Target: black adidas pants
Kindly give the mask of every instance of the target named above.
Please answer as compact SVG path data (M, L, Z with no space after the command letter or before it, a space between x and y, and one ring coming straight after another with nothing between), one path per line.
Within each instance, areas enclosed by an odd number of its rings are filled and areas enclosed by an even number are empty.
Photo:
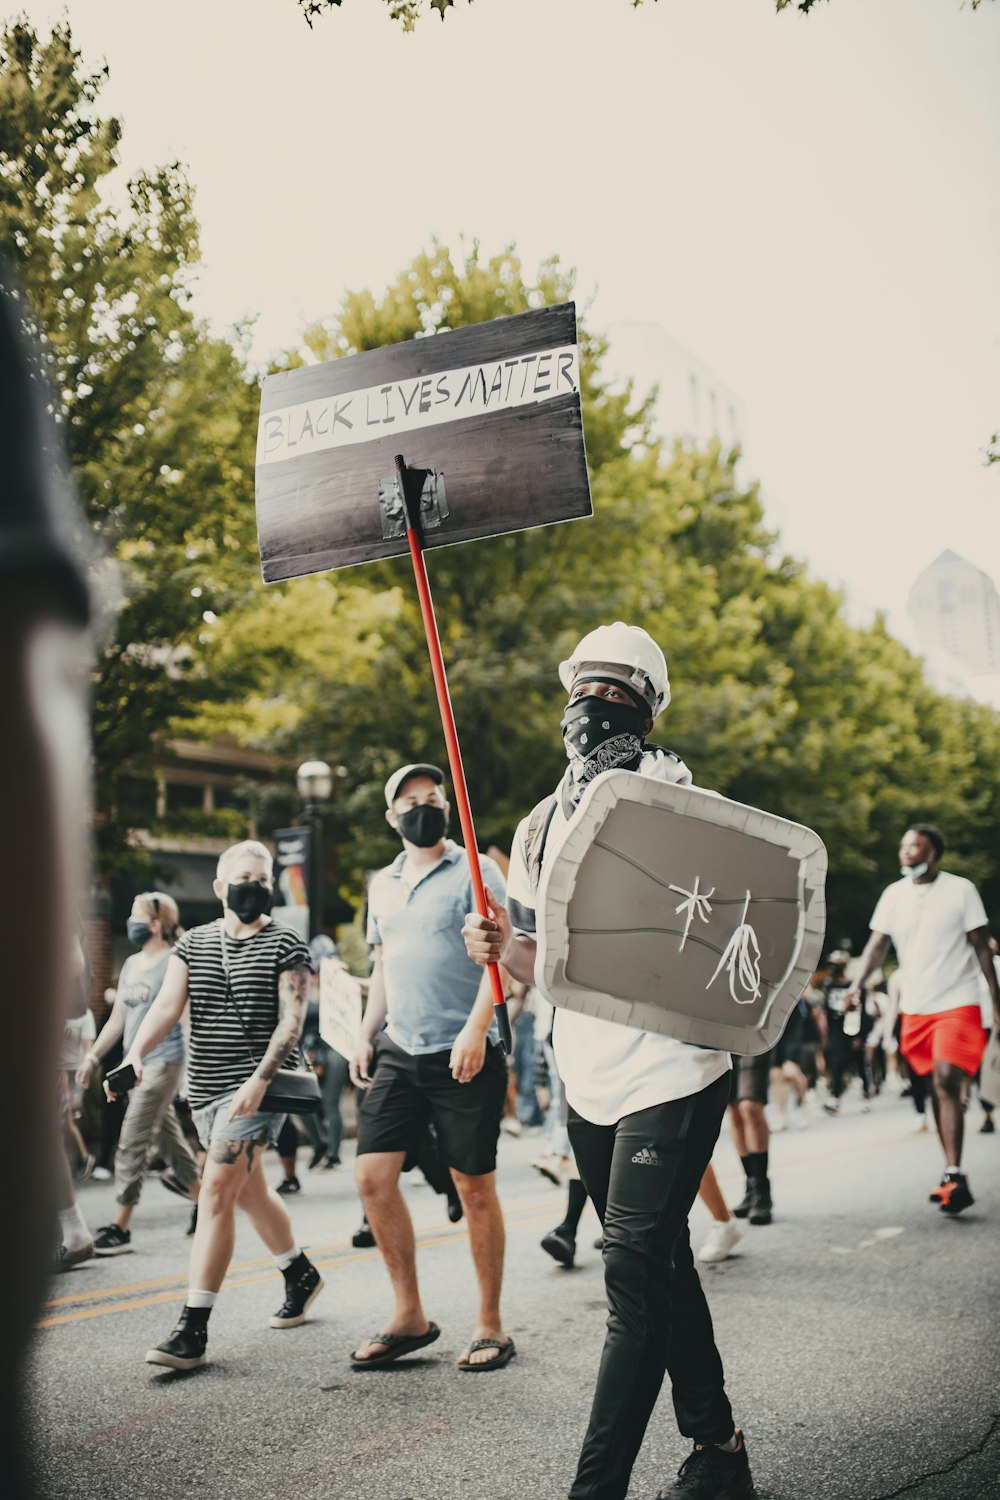
M569 1109L569 1134L583 1180L603 1223L605 1277L609 1316L591 1415L569 1500L624 1500L631 1472L666 1371L670 1374L675 1413L681 1433L699 1443L726 1442L734 1426L709 1310L691 1254L687 1218L719 1134L730 1090L727 1073L699 1093L629 1115L610 1126L595 1125Z

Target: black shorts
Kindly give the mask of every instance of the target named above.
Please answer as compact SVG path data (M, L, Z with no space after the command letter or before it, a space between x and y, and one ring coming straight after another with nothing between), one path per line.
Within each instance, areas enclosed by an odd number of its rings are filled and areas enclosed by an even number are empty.
M730 1076L730 1104L742 1101L752 1101L762 1104L767 1104L769 1074L772 1063L772 1051L771 1050L754 1057L733 1057L733 1066Z
M488 1044L483 1068L469 1083L459 1083L452 1077L449 1066L450 1050L412 1056L396 1045L383 1033L376 1041L374 1079L359 1108L356 1155L399 1152L410 1153L418 1147L429 1120L433 1123L441 1156L448 1167L468 1176L481 1176L495 1171L497 1144L507 1088L507 1066L499 1047Z

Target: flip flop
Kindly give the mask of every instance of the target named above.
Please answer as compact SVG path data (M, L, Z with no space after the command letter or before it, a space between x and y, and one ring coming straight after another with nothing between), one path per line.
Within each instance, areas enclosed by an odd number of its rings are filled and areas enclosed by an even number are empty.
M350 1361L354 1369L383 1366L420 1349L436 1341L440 1335L440 1328L433 1322L429 1322L428 1328L424 1334L412 1336L382 1332L376 1332L367 1342L385 1345L383 1353L359 1359L356 1351L351 1352Z
M494 1348L500 1351L494 1359L479 1363L468 1361L460 1362L458 1367L461 1372L488 1372L506 1366L517 1352L512 1337L505 1340L493 1338L485 1338L472 1341L468 1347L469 1356L480 1349Z

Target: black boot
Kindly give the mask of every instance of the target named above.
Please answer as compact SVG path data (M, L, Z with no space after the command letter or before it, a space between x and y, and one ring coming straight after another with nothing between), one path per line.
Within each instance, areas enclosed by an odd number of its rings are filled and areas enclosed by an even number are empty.
M275 1328L289 1328L301 1325L305 1320L306 1312L324 1286L320 1273L304 1254L300 1253L294 1262L282 1272L285 1282L285 1296L282 1306L270 1319L270 1327Z
M191 1370L206 1363L207 1327L210 1308L192 1308L185 1306L178 1322L170 1336L159 1345L147 1352L145 1362L178 1370Z
M769 1179L765 1177L752 1179L749 1185L751 1201L748 1216L751 1225L766 1225L772 1223L772 1202Z

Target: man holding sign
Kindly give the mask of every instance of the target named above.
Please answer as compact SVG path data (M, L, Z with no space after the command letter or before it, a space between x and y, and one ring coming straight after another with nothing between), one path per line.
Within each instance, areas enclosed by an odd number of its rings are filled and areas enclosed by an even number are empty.
M601 1218L609 1320L590 1419L570 1500L624 1500L632 1469L664 1377L669 1372L678 1426L695 1444L676 1481L661 1491L660 1500L734 1500L754 1494L742 1433L735 1429L708 1307L691 1254L687 1218L719 1133L729 1093L729 1054L560 1008L554 1021L553 1046L569 1104L569 1134L583 1180ZM534 982L536 954L536 897L546 843L554 851L590 782L604 771L620 769L687 786L692 774L674 752L645 747L655 718L671 700L666 662L658 645L640 628L617 622L590 632L558 670L569 699L561 725L569 765L558 790L518 826L512 850L507 907L491 902L491 919L470 912L464 930L468 953L478 963L501 962L518 981Z
M356 1175L368 1220L386 1264L397 1302L392 1316L351 1354L354 1368L379 1367L436 1341L440 1331L424 1314L417 1282L413 1225L398 1185L405 1158L419 1146L429 1121L433 1122L443 1160L451 1170L466 1216L481 1302L472 1340L458 1364L467 1373L497 1370L512 1359L515 1345L503 1332L499 1306L504 1250L504 1224L495 1186L496 1151L507 1081L506 1067L496 1037L491 986L465 952L460 930L473 894L467 851L446 837L449 808L441 769L428 763L400 767L385 784L388 823L402 838L403 850L392 865L376 874L370 885L368 939L376 951L367 1008L350 1069L352 1082L367 1092L359 1112ZM505 899L504 879L492 859L481 859L482 877L497 901Z

